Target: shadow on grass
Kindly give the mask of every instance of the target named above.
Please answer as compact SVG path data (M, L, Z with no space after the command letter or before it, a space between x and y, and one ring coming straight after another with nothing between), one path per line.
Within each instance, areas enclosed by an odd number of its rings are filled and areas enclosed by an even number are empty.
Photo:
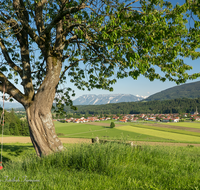
M7 157L2 155L2 160L3 162L1 163L5 163L11 160L11 159Z
M5 144L3 145L3 149L2 153L3 151L2 159L4 163L7 162L13 158L11 157L17 157L23 154L27 151L29 150L33 150L34 149L32 145L20 145L12 144L14 145Z

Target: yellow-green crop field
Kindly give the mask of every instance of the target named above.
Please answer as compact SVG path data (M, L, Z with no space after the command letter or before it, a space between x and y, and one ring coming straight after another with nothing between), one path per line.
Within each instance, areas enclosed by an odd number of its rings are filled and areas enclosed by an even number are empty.
M149 135L166 139L171 140L183 142L199 142L200 144L200 137L188 135L181 134L170 132L156 130L152 129L142 128L134 126L122 126L117 128L118 130L127 131L138 133L146 135Z

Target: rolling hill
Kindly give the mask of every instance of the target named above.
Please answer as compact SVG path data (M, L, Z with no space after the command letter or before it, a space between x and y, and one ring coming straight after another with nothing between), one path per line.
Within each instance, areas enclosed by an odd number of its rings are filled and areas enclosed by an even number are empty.
M145 101L161 100L165 100L181 98L190 98L192 99L200 97L200 81L196 82L190 83L187 84L184 84L167 89L152 95L145 99Z

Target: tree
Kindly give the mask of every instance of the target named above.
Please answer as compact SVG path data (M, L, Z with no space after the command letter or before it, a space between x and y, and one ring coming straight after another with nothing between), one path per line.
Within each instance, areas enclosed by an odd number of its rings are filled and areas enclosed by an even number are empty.
M134 1L102 0L81 0L77 1L73 0L54 0L50 1L44 0L5 0L0 2L0 46L1 50L0 75L0 91L3 92L5 87L5 93L9 95L24 106L27 116L29 127L31 140L38 156L51 154L49 153L64 150L61 142L56 135L51 113L52 104L55 97L59 110L64 110L64 103L74 108L71 101L70 96L74 96L75 92L70 88L62 88L68 76L71 82L79 89L84 90L85 88L89 90L96 88L113 91L112 85L118 79L130 76L134 79L137 79L139 75L143 75L151 80L158 79L162 81L168 79L177 83L185 82L188 79L197 78L199 74L188 75L186 71L192 68L184 63L181 57L192 55L196 59L200 53L195 51L197 47L193 40L191 44L187 40L189 32L185 25L187 21L184 17L189 5L172 7L170 3L166 3L161 0L138 0ZM20 83L24 92L17 88L13 83ZM159 74L155 68L159 68L165 75Z
M10 135L9 126L9 124L7 123L5 123L4 128L3 134L6 135ZM2 129L1 128L1 130L2 130Z
M110 128L114 128L115 126L114 122L111 122L110 124Z
M19 136L19 131L17 126L16 123L11 122L9 126L9 130L11 135L14 135Z

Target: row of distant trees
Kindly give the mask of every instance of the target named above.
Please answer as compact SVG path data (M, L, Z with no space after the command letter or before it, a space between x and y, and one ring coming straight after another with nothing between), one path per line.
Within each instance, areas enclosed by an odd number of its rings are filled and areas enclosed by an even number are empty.
M29 129L27 120L20 120L14 112L13 108L10 112L5 111L4 116L4 121L5 121L3 130L3 134L6 135L24 136L29 136ZM0 125L0 134L2 134L2 125ZM2 114L2 110L0 110L0 115Z

